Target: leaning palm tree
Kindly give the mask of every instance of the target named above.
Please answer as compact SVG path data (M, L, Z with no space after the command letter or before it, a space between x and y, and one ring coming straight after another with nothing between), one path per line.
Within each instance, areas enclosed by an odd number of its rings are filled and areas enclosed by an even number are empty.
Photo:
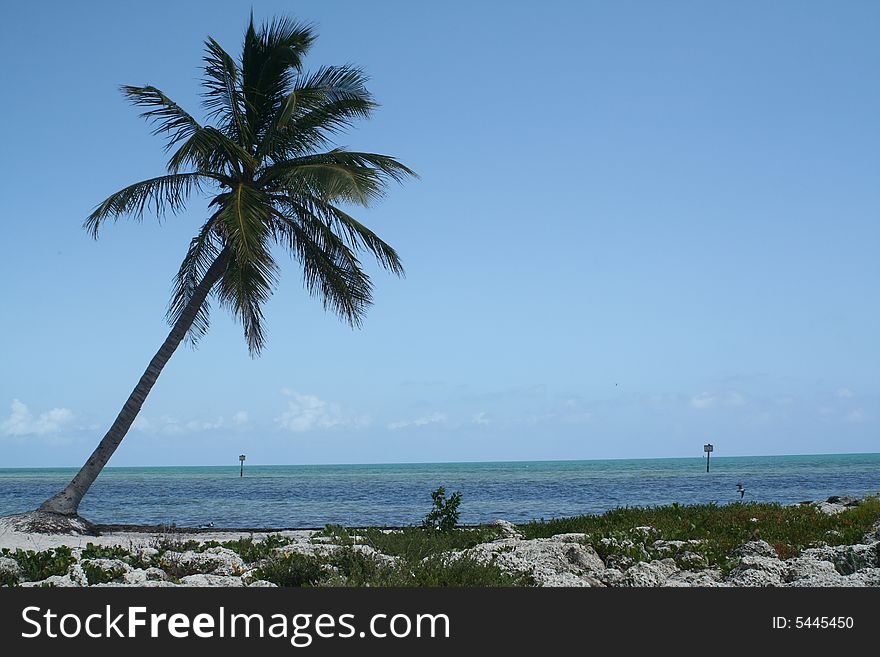
M169 156L166 174L130 185L106 198L87 219L84 225L95 238L106 219L180 212L192 192L210 192L210 214L191 241L175 279L167 317L172 328L100 443L69 484L39 507L39 512L75 518L82 499L125 436L168 360L185 337L196 343L208 328L209 302L212 298L240 319L251 356L258 356L265 343L262 308L277 283L278 269L273 249L288 250L302 267L306 289L349 324L358 327L371 300L371 282L356 254L368 251L386 269L400 276L404 272L396 251L342 208L355 204L364 206L383 193L388 183L416 175L393 157L333 147L332 138L357 120L367 118L376 105L365 86L365 73L351 66L327 67L304 73L301 60L316 37L312 28L282 17L257 29L251 16L238 62L210 37L205 44L203 94L206 122L200 122L154 86L122 86L122 91L134 105L147 109L140 115L154 125L154 134L164 135Z

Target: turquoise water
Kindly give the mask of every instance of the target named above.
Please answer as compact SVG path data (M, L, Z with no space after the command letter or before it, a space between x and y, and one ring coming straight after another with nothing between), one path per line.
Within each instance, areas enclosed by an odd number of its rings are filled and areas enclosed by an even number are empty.
M823 498L833 494L861 496L880 492L880 454L754 457L712 457L710 473L705 473L705 458L622 460L363 465L245 466L245 477L239 478L239 467L178 467L106 468L83 501L81 515L99 523L174 523L180 526L196 526L212 522L219 527L321 527L328 522L346 525L404 525L418 523L431 506L430 492L439 486L462 491L461 522L471 524L505 518L515 522L600 512L619 506L641 506L673 503L728 503L740 500L735 484L745 484L745 501L789 503ZM0 515L30 510L67 483L75 469L0 469Z

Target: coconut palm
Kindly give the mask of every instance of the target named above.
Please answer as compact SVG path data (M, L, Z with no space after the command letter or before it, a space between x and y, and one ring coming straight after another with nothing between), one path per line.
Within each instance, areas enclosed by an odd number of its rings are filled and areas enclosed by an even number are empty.
M368 118L376 105L365 86L365 73L351 66L324 67L308 74L301 61L316 37L312 28L282 17L255 29L252 15L237 62L210 36L205 43L203 95L206 122L200 122L154 86L122 86L123 93L154 127L153 133L164 136L169 157L166 174L130 185L106 198L87 219L84 225L95 238L105 221L126 216L140 220L148 210L157 214L180 212L192 192L210 193L210 215L192 240L176 276L167 316L171 329L103 439L66 488L43 503L38 511L75 517L82 498L124 438L169 358L186 337L195 344L208 328L210 300L215 300L240 320L251 356L258 356L265 343L262 308L277 284L279 269L273 251L288 250L301 265L306 289L351 326L359 326L371 301L371 281L358 258L359 251L371 254L386 269L400 276L404 272L396 251L342 208L355 204L364 206L383 193L389 182L416 175L393 157L335 147L331 139L358 119Z

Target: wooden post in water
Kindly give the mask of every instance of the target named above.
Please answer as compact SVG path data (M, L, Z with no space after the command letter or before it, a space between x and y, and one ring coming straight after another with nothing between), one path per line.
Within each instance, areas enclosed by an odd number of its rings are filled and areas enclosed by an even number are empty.
M712 444L704 444L704 451L706 454L707 461L706 466L706 472L709 473L710 459L710 455L714 448Z
M239 456L240 464L240 477L243 477L243 465L246 458L246 455L243 454Z

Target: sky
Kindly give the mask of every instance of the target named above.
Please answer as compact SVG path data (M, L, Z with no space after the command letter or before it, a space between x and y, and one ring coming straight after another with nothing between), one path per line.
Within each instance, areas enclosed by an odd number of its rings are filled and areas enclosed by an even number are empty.
M182 346L172 358L110 466L236 464L241 452L254 464L423 462L702 456L704 442L715 444L715 456L880 451L880 310L876 299L880 276L880 4L873 2L584 2L231 1L189 2L20 2L4 6L2 121L4 152L0 165L3 257L0 261L0 467L79 466L99 441L168 331L164 318L173 276L206 211L207 199L193 197L182 215L108 224L96 241L81 226L98 202L126 184L164 172L162 142L124 101L117 86L153 84L198 116L202 45L208 34L237 54L251 7L258 22L283 13L316 25L319 36L305 67L351 63L364 67L381 108L337 141L342 146L394 155L420 174L356 215L399 251L407 273L401 280L371 266L376 300L359 331L340 322L304 291L296 261L284 259L280 285L266 308L268 344L260 359L250 359L240 326L220 311L198 349Z

